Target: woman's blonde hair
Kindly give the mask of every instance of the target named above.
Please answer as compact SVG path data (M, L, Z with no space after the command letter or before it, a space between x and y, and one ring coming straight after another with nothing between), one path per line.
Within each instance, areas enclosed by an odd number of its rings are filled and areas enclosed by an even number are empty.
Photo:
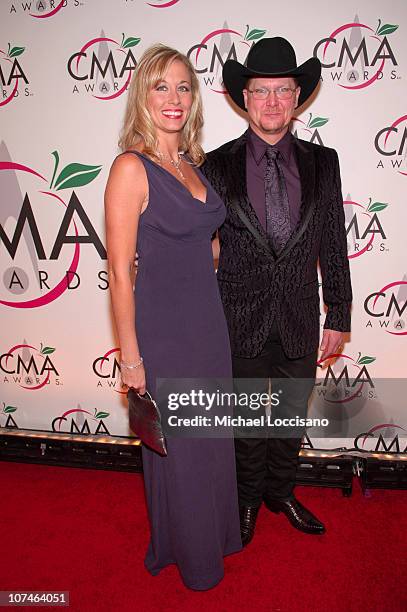
M142 141L143 147L143 152L153 157L157 157L158 143L154 124L148 109L147 98L149 93L165 76L171 63L175 60L182 62L187 68L190 74L191 82L192 104L188 119L182 130L180 146L181 151L186 152L196 166L202 164L205 158L203 150L198 141L199 135L203 122L202 103L199 88L199 83L191 62L186 56L174 49L162 44L156 44L147 49L140 59L134 72L130 86L124 120L119 142L119 146L123 152L130 149Z

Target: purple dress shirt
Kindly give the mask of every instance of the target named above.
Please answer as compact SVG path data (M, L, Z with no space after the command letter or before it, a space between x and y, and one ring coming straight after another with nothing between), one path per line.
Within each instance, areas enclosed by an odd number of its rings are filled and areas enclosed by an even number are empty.
M265 154L268 143L262 139L249 127L247 134L246 163L246 169L247 189L249 200L263 228L266 229L265 192L264 179L267 161ZM274 145L280 152L282 169L286 183L289 205L291 230L293 231L297 228L300 217L301 193L301 186L297 162L294 149L294 136L288 131L281 140Z

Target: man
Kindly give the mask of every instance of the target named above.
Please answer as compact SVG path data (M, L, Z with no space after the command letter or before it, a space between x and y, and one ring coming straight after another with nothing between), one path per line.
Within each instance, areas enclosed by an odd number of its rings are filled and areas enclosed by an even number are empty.
M315 377L319 337L319 301L317 267L318 259L321 269L324 301L327 309L321 346L322 359L339 350L343 342L343 333L350 330L350 308L352 297L347 251L338 157L334 150L294 138L288 130L295 108L302 105L317 87L321 72L320 61L313 57L298 67L294 50L287 40L278 37L260 40L249 52L245 66L234 60L225 61L223 73L224 84L233 101L248 114L249 128L243 135L208 154L203 171L227 206L227 219L218 232L221 247L218 271L218 281L229 329L235 378L307 379L311 381L296 402L295 412L305 416ZM298 456L302 432L295 437L236 437L235 442L242 539L245 546L253 537L259 507L263 501L269 510L276 513L283 512L295 528L310 534L324 534L325 526L296 499L293 493Z

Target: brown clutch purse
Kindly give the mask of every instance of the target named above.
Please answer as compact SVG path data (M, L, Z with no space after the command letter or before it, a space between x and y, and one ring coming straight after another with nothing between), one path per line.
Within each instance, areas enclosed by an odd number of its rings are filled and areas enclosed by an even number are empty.
M161 415L158 406L147 391L142 397L134 388L129 388L127 393L129 414L129 421L130 429L140 438L141 442L154 451L163 456L167 455L166 443L161 424Z

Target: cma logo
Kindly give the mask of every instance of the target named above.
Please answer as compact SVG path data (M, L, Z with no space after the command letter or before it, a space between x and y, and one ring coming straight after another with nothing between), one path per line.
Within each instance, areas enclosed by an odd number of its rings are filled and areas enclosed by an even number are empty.
M354 259L374 250L381 252L390 250L384 245L387 238L381 218L379 213L388 207L388 203L378 202L373 202L370 197L367 205L362 204L349 199L343 201L345 217L348 252L348 259Z
M343 24L333 30L330 35L319 40L315 45L313 55L321 61L322 68L330 71L332 81L342 88L349 90L357 90L365 88L382 79L387 74L385 66L391 64L393 67L398 65L397 58L387 37L398 29L398 25L390 24L383 24L379 21L376 31L367 24L360 23L356 15L354 21ZM390 81L398 78L394 68L390 72Z
M11 14L18 14L17 11L21 11L28 14L30 17L42 20L52 18L68 6L68 0L30 0L23 2L12 2L9 12ZM70 0L70 7L82 7L85 3L81 0Z
M395 170L400 174L407 176L407 115L402 115L391 123L392 124L379 130L375 136L374 145L377 152L381 158L375 167L384 169L385 165Z
M1 299L0 304L16 308L34 308L44 306L61 296L66 290L78 287L80 282L79 276L76 272L80 259L80 244L92 243L102 259L106 260L106 251L75 192L70 190L90 184L100 173L102 166L84 164L76 162L67 164L60 169L60 156L56 149L52 154L54 158L54 169L48 188L44 188L47 178L33 168L8 160L0 161L0 173L5 172L12 179L4 183L2 214L0 221L0 249L5 248L13 263L4 267L1 273L1 283L8 299ZM18 186L17 176L21 173L26 178L35 176L35 187L30 191L30 195L26 192L21 206L21 192L27 191ZM45 251L42 235L47 243L55 236L53 246L48 257ZM81 221L85 234L81 236L75 220ZM60 193L68 189L71 195L68 202ZM9 299L21 294L25 294L23 300ZM15 224L6 228L6 222L11 218ZM62 249L63 245L70 245L74 248ZM40 266L45 269L39 270L39 262L45 262ZM72 280L76 281L76 286L71 285ZM61 280L62 270L64 274Z
M59 378L59 373L52 360L50 355L56 351L54 347L45 346L41 343L40 348L25 343L21 343L11 347L5 353L0 356L0 371L4 373L3 383L15 383L24 389L29 390L37 390L42 389L53 382L57 386L62 384Z
M137 65L136 59L133 54L132 48L139 44L141 39L137 37L126 37L123 33L121 43L107 36L102 35L85 43L79 51L74 53L69 57L67 65L68 74L76 82L71 93L79 93L79 86L83 83L85 92L100 100L112 100L123 94L128 88L133 72Z
M120 363L118 359L120 351L120 348L111 348L103 355L98 357L93 361L92 368L93 372L98 378L97 387L103 388L104 387L108 387L119 393L123 394L127 393L121 389L120 372Z
M394 335L402 336L407 334L405 330L406 323L405 318L405 313L407 306L407 280L402 280L389 283L378 291L373 292L366 297L364 301L364 310L370 318L365 327L373 327L373 323L377 321L380 327L384 329L387 333Z
M246 25L246 32L241 31L229 28L228 24L225 22L222 28L214 30L206 34L199 43L195 44L187 51L187 55L194 67L196 73L202 76L204 85L210 88L213 92L221 94L226 94L222 78L222 70L225 62L229 60L238 61L239 57L245 64L248 52L255 43L264 36L267 30L256 28L251 29L249 25Z
M23 202L17 221L13 235L9 238L6 233L4 228L0 225L0 239L8 253L11 259L14 259L26 224L29 229L30 234L36 253L38 260L57 260L64 244L92 243L96 249L101 259L107 259L106 251L82 205L74 191L73 191L57 232L55 240L49 258L47 258L41 237L28 194L25 195ZM82 236L79 235L73 236L69 234L69 228L74 214L79 218L87 233Z
M103 420L109 416L109 412L99 411L95 408L93 413L78 407L78 408L69 410L65 412L60 416L53 419L52 424L52 432L62 432L87 435L94 434L103 434L110 435L110 434Z
M326 366L325 376L317 381L315 384L317 395L323 397L325 401L332 403L344 403L361 396L364 386L368 385L368 398L374 397L374 382L368 370L367 366L376 361L375 357L365 355L363 357L360 351L356 359L348 355L342 354L332 354L323 360L317 361L317 367L321 369ZM336 361L332 365L332 360Z
M25 52L25 47L19 46L12 46L9 42L7 52L0 49L0 107L4 107L18 97L20 93L19 89L20 83L24 83L24 97L32 95L28 87L29 81L17 57L21 56Z
M403 427L393 424L380 424L372 428L367 432L363 432L356 437L354 443L355 449L362 451L394 453L407 453L407 446L404 446L404 443L400 444L400 440L397 433L392 439L385 433L389 433L395 429L406 431ZM379 431L378 437L375 437Z
M0 64L0 82L3 87L8 87L12 85L20 79L27 85L30 83L21 65L16 57L12 57L7 59L11 61L7 64ZM16 47L10 51L11 53L16 49L20 49L24 50L24 48L18 48ZM0 59L4 59L3 58L0 54Z

